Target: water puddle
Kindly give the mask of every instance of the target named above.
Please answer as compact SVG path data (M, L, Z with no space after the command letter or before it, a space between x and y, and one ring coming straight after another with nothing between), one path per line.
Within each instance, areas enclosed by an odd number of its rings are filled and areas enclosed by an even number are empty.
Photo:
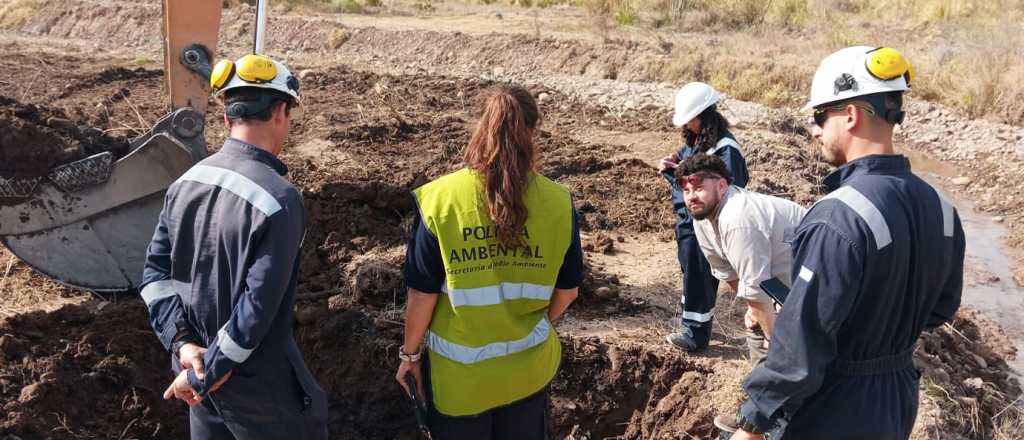
M973 203L956 197L950 191L944 191L947 195L954 197L967 240L963 295L962 304L980 311L987 317L997 322L1014 344L1019 356L1008 364L1019 374L1024 373L1024 322L1020 318L1024 313L1024 288L1017 286L1013 279L1012 259L1008 256L1010 252L1003 243L1007 231L1003 225L993 222L988 215L975 211ZM909 157L915 172L934 186L941 188L939 176L952 177L956 175L955 168L919 152L904 149L901 153Z

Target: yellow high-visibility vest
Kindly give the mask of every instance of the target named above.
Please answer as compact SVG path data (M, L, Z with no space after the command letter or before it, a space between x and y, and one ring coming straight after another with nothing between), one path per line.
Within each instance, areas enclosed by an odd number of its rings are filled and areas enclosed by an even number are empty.
M436 179L414 191L423 223L438 240L444 264L446 283L434 311L427 339L434 406L443 414L454 416L473 415L523 399L539 391L553 379L561 359L561 347L554 328L547 320L547 311L557 277L572 239L573 228L572 203L569 191L562 185L531 171L525 197L528 214L522 244L507 247L498 241L495 225L488 212L481 175L467 168Z

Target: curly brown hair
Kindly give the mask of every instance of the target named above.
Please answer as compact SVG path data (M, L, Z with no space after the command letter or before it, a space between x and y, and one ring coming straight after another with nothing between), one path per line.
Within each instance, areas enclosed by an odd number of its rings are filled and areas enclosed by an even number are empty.
M701 123L701 128L700 133L694 133L683 127L683 139L686 144L697 149L699 151L706 151L715 147L717 143L725 134L730 125L727 119L717 111L716 105L712 105L700 113L697 117Z
M699 153L688 157L679 164L676 169L675 174L677 181L683 181L689 176L700 174L712 174L724 178L727 182L731 184L733 180L731 174L723 161L718 156L707 154Z

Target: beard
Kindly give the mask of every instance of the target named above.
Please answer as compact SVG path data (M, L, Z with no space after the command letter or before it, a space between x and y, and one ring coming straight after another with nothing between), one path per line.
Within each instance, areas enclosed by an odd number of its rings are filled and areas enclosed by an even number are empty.
M824 162L837 167L842 165L847 162L843 151L835 146L831 146L825 143L822 143L821 150Z
M714 212L717 207L717 203L706 203L700 206L692 208L688 206L691 216L696 220L704 220L708 217Z

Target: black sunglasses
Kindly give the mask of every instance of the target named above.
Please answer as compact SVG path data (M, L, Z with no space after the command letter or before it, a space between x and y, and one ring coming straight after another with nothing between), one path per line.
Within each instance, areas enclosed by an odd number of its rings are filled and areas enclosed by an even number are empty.
M872 115L876 115L874 109L864 105L859 105L856 103L843 103L845 104L825 107L819 109L815 109L813 113L813 123L822 129L824 124L828 118L828 113L843 110L848 105L852 105L859 108Z

